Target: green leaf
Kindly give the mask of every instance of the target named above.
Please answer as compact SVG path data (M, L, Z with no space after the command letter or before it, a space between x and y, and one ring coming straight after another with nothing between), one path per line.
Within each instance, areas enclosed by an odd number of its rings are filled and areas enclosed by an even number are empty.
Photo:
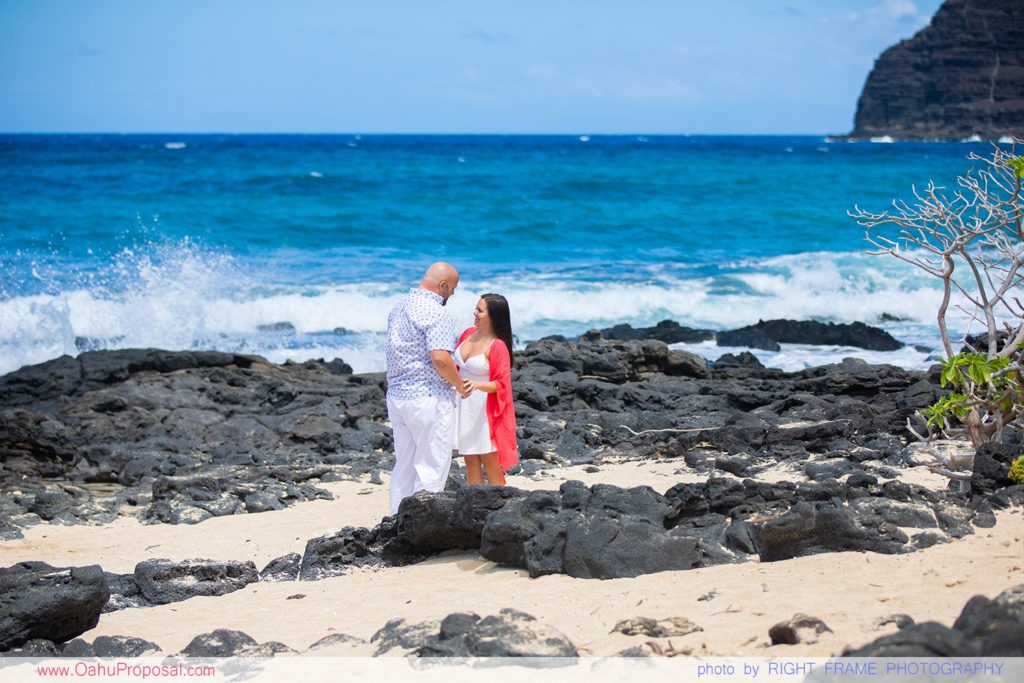
M1015 177L1019 180L1024 176L1024 157L1016 157L1016 158L1008 160L1008 165L1013 169Z

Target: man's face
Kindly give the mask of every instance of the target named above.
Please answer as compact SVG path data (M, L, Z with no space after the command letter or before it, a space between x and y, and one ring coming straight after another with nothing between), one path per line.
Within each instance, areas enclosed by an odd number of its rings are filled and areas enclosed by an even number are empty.
M442 297L442 305L446 305L447 301L454 293L458 284L458 279L452 280L442 280L439 284L439 292Z

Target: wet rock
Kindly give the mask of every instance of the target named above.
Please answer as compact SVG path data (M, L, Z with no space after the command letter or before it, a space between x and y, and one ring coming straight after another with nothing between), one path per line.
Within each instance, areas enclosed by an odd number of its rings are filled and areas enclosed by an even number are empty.
M815 321L769 320L744 328L738 331L759 333L768 339L781 343L833 346L845 346L880 351L891 351L900 349L904 346L885 331L877 328L870 327L860 322L847 324L825 323Z
M775 352L781 350L779 343L757 328L745 328L743 329L720 332L715 335L715 341L718 346L735 347L744 347Z
M602 336L607 339L628 341L639 340L657 340L666 344L685 343L697 343L713 339L715 333L710 330L701 330L680 326L676 321L664 320L651 327L635 328L628 324L621 324L601 331Z

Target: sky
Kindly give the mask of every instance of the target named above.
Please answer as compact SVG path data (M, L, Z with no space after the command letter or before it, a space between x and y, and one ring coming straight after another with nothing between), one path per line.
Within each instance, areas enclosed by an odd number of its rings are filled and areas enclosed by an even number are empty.
M852 130L858 95L876 58L888 47L926 27L942 0L303 0L0 0L0 132L452 133L631 134L842 134Z

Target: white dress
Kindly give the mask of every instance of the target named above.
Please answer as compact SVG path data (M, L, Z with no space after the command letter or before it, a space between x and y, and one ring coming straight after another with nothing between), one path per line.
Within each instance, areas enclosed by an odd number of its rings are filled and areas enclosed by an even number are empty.
M486 401L488 394L482 391L474 391L468 398L458 399L456 413L456 432L455 449L461 455L480 455L497 451L492 441L489 424L486 414ZM458 368L461 377L479 382L488 382L490 378L490 367L484 353L464 359L462 355L462 344L453 352L453 358Z

